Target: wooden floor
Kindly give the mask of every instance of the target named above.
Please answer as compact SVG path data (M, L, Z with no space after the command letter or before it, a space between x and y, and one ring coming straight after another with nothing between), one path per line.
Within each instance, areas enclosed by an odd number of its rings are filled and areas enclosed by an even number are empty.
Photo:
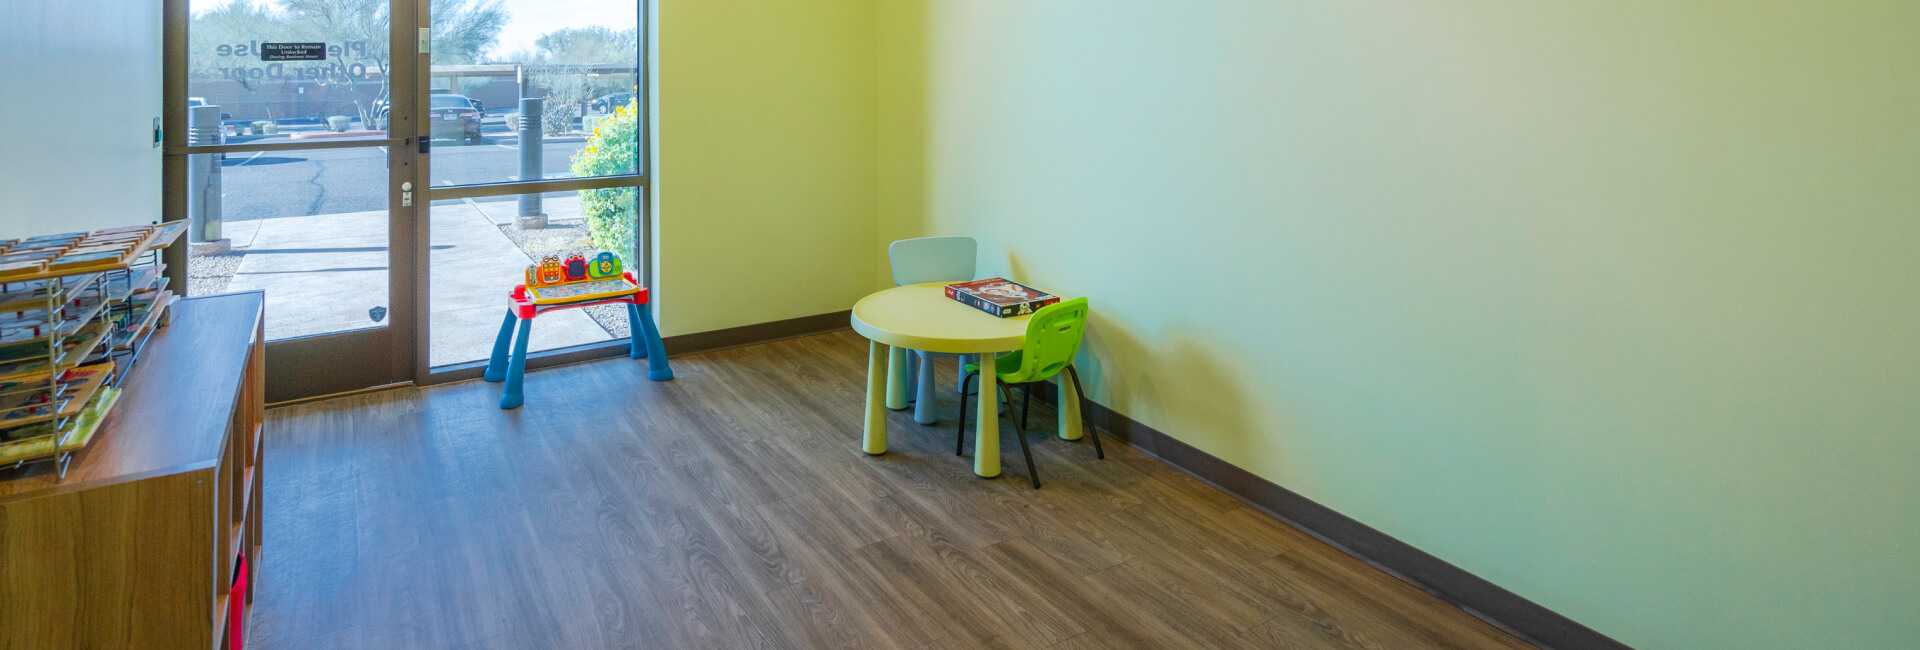
M420 390L399 390L276 409L269 412L264 549L250 647L268 650L339 648L1054 648L1517 647L1523 644L1429 595L1350 558L1161 463L1116 442L1098 462L1090 445L1034 436L1044 490L1029 489L1010 426L1003 426L1006 475L978 480L953 452L951 415L931 428L894 413L890 453L878 458L859 453L866 344L849 331L674 358L677 381L648 382L643 361L609 360L528 374L524 409L498 411L498 385L472 382ZM945 414L953 409L950 368L940 376ZM1052 414L1036 404L1035 427L1050 435Z

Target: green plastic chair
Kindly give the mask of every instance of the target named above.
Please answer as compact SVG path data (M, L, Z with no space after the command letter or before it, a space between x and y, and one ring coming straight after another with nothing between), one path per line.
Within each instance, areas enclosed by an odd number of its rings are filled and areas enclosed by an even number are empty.
M1029 318L1022 349L999 355L996 362L1000 393L1011 408L1011 387L1022 387L1024 397L1021 414L1014 427L1033 487L1039 489L1040 481L1026 438L1025 431L1034 386L1050 381L1064 371L1073 383L1081 404L1082 427L1093 439L1097 458L1105 459L1097 429L1085 424L1087 409L1086 394L1072 363L1083 338L1088 312L1087 298L1077 298L1041 308ZM969 363L964 366L965 375L960 386L960 411L956 438L956 455L963 455L969 385L978 374L979 364Z

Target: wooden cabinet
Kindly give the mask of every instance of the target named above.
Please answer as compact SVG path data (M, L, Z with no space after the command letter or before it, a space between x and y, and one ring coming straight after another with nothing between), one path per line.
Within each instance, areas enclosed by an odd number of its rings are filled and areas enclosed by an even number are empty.
M56 478L47 464L0 474L0 648L118 648L218 650L226 646L229 610L245 610L260 576L264 386L264 295L253 292L182 300L174 306L170 324L156 334L123 384L125 392L89 448L77 455L65 479ZM243 556L252 573L245 590L233 590L236 567Z

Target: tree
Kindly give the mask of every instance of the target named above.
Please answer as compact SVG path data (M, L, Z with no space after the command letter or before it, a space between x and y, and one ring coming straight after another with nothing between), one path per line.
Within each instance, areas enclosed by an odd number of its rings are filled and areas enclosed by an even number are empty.
M390 0L281 0L279 11L257 0L238 0L192 17L190 69L195 76L221 77L231 57L219 57L217 47L260 41L319 41L344 47L340 56L332 57L323 65L317 82L347 89L364 124L372 125L382 115L391 95ZM477 62L481 52L493 44L509 17L497 0L431 0L433 63L440 64ZM359 86L364 83L378 83L378 89L372 101L362 101ZM251 90L251 84L242 76L241 81Z
M319 81L323 85L344 87L351 97L363 125L385 128L383 107L389 102L390 92L391 54L389 28L391 19L387 0L284 0L285 21L329 43L363 43L365 47L355 47L352 54L329 60ZM358 87L366 75L364 71L378 71L378 92L372 101L362 102Z
M535 42L534 62L554 64L583 64L630 63L636 60L637 52L636 34L634 30L615 30L603 27L561 29L541 36Z
M282 0L287 21L310 29L314 34L333 41L362 41L368 43L367 58L385 61L390 60L389 35L391 20L388 0ZM497 0L431 0L430 7L432 48L431 61L438 64L472 63L478 60L480 53L494 42L510 16Z
M230 62L218 52L217 48L284 33L284 22L265 5L251 0L235 0L229 3L193 16L190 33L189 74L197 78L223 78ZM242 75L239 79L243 84L248 80Z
M329 65L325 83L339 84L353 91L360 80L353 72L355 63L375 69L379 72L379 90L375 100L364 105L356 98L355 104L364 124L372 125L384 120L391 96L391 64L389 0L285 0L283 4L289 19L295 24L308 25L323 37L343 42L362 41L368 46L359 52L358 61L342 60ZM479 52L492 44L509 17L497 0L431 0L429 8L432 25L430 62L435 63L472 63L478 59Z
M612 64L633 65L637 59L637 34L634 29L618 30L601 27L562 29L542 35L534 42L534 51L524 57L528 75L547 91L548 103L543 121L549 130L557 132L569 129L575 112L597 97L632 90L632 82L594 76L584 66Z
M509 18L508 12L499 6L499 0L432 0L429 8L433 23L431 61L435 64L464 64L478 62L483 51L492 46Z

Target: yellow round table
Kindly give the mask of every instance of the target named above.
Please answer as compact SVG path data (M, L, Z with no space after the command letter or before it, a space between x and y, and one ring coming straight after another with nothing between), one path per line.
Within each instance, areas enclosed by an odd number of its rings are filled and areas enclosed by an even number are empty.
M977 424L974 449L974 473L984 478L1000 475L997 378L990 365L997 354L1022 348L1029 316L999 318L955 302L944 295L945 283L935 282L900 286L870 294L856 303L850 316L853 329L870 340L863 451L871 455L885 454L887 441L886 409L905 409L907 386L907 350L974 355L981 361ZM1079 400L1069 381L1059 381L1059 436L1072 441L1081 437ZM933 395L921 395L918 399L932 399Z

